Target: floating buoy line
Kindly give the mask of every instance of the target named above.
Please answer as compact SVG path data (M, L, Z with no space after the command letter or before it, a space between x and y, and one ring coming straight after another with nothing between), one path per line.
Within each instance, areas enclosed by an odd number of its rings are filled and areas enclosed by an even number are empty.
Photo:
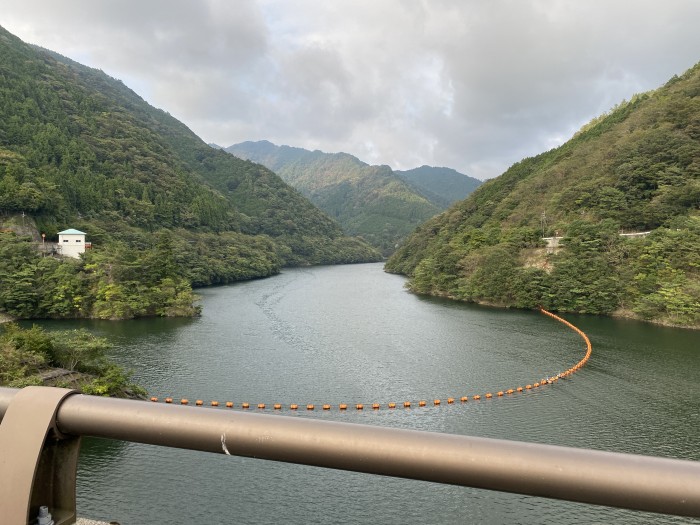
M464 403L497 397L506 397L540 388L566 378L578 371L585 365L591 356L592 350L591 342L584 332L568 321L540 307L541 313L558 321L577 333L584 340L586 347L585 356L578 362L567 370L524 385L482 394L466 395L459 397L449 397L444 400L436 399L429 401L424 400L414 401L376 403L356 403L323 404L319 405L294 403L287 404L277 403L272 404L243 402L235 403L231 401L220 402L215 399L205 404L211 407L224 407L230 409L250 410L250 409L279 411L283 410L298 411L302 410L311 411L317 410L328 411L336 409L340 411L355 410L353 411L405 408L435 406L440 406L444 403L450 405L457 403ZM174 404L204 406L205 402L201 399L196 399L193 404L186 398L177 399L172 396L161 398L155 396L150 398L151 402L164 402L168 404Z

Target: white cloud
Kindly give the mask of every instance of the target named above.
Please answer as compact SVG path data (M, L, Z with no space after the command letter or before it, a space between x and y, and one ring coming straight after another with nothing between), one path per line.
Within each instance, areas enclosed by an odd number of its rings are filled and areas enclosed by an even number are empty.
M404 169L424 164L448 166L481 178L496 176L514 162L562 143L583 123L634 93L651 89L698 61L700 2L689 0L652 1L604 0L571 1L561 0L468 0L319 2L310 0L271 1L179 0L94 2L82 0L46 3L35 0L4 0L0 24L24 40L47 47L123 80L151 103L179 117L206 141L227 145L246 140L266 139L281 144L353 153L365 161Z

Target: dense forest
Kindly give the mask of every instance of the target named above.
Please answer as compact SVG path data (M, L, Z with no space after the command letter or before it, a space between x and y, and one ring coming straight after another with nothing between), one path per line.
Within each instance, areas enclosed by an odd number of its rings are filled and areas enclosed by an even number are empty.
M192 313L191 287L272 275L286 265L350 263L379 260L381 254L359 239L346 237L339 225L268 169L211 148L170 115L151 106L117 80L51 52L25 44L0 27L0 228L10 231L15 216L25 216L52 242L58 231L70 227L85 231L94 248L80 261L64 261L40 256L32 246L38 240L5 232L0 240L0 310L21 317L60 317L91 316L111 318ZM50 287L61 285L71 288L63 296ZM51 297L79 297L69 305Z
M143 397L147 392L129 381L129 372L105 358L105 350L110 346L106 340L95 336L84 330L69 330L48 332L36 326L25 329L15 324L6 324L0 334L0 385L18 388L33 385L49 384L53 386L69 388L79 388L84 394L124 397Z
M589 123L563 146L517 163L499 177L482 185L468 198L419 227L387 263L386 270L411 276L410 288L419 293L440 295L460 300L526 308L538 306L561 311L624 315L679 326L700 326L700 64L656 90L636 96ZM547 251L542 237L561 235L560 248ZM651 231L647 236L625 237L620 232Z
M278 146L266 141L238 143L225 149L229 153L264 165L279 175L337 221L349 235L357 235L382 251L384 255L392 254L397 244L406 238L415 227L446 208L448 204L443 198L423 190L400 177L387 166L371 166L346 153L328 153L287 146Z

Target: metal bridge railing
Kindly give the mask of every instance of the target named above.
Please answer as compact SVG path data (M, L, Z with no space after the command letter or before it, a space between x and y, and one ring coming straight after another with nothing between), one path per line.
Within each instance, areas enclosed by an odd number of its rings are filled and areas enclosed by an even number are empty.
M29 387L19 390L0 387L0 512L6 525L25 525L41 506L48 506L57 525L75 523L75 481L80 435L233 455L487 489L661 513L700 517L700 462L660 458L527 443L282 416L150 403L141 401L85 396L63 388Z

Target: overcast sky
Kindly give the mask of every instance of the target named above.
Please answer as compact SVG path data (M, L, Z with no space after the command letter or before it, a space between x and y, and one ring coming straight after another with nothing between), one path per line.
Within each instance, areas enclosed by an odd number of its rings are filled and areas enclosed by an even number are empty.
M211 0L0 0L0 25L29 43L39 44L120 79L150 103L171 113L206 141L225 146L248 140L261 140L330 152L346 151L371 164L387 164L396 169L408 169L425 164L450 167L481 179L497 176L516 161L559 145L590 119L636 93L656 88L700 61L700 0Z

